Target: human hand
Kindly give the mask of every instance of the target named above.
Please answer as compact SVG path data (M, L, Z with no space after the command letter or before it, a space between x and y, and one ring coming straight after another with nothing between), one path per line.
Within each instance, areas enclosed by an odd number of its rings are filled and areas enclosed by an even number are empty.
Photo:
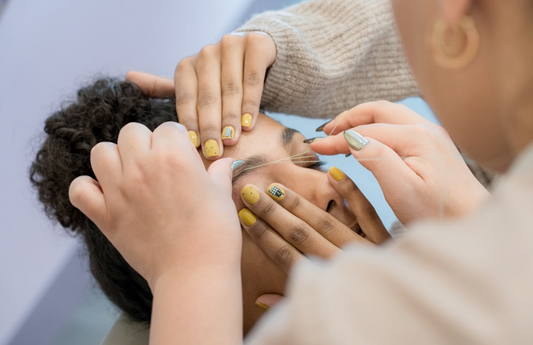
M328 179L335 189L345 198L357 221L348 227L331 215L282 185L273 183L265 194L252 185L246 185L241 192L241 196L246 207L239 212L242 226L269 257L283 270L288 273L294 264L300 260L304 259L304 255L311 255L327 259L339 252L344 245L354 242L381 244L390 237L372 206L352 181L337 169L332 168L328 174Z
M103 142L96 145L91 152L91 165L98 181L86 176L79 177L72 182L69 192L71 202L92 220L124 257L127 262L145 278L152 287L156 280L167 271L177 268L194 270L206 265L233 265L240 268L241 233L231 196L231 159L224 159L213 163L207 172L198 153L189 140L186 128L179 124L169 122L161 125L152 132L144 125L133 123L126 125L120 132L117 144Z
M129 72L126 78L139 86L144 93L152 97L176 97L176 108L179 122L187 128L196 147L202 145L204 156L214 161L223 155L223 145L233 146L238 142L242 130L248 131L253 128L259 111L266 71L274 62L277 53L275 43L268 34L260 32L236 33L225 35L219 43L206 46L196 55L181 60L175 70L174 81L145 73Z
M372 172L380 185L386 199L400 221L404 224L420 219L427 218L456 217L469 213L489 195L487 191L477 180L471 172L454 144L447 133L442 127L432 123L403 105L380 101L360 105L340 115L325 126L324 131L332 135L312 144L311 148L319 154L332 155L342 153L351 153L366 168ZM349 146L342 132L352 129L364 137L362 143L367 139L368 143L358 151Z

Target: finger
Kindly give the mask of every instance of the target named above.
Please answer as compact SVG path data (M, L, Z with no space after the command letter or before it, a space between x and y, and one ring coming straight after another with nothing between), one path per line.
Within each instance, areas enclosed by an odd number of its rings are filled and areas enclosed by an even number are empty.
M245 230L250 236L274 263L285 272L289 273L291 269L296 263L305 258L299 251L286 241L267 224L255 216L253 212L246 208L241 209L239 212L239 217L242 225Z
M175 89L173 79L158 76L148 73L136 71L129 71L126 75L126 80L131 81L139 87L143 94L153 98L172 98L175 93Z
M117 142L119 149L123 165L127 170L129 166L137 165L143 161L146 156L150 151L151 147L152 133L145 125L137 123L129 123L120 130Z
M241 196L245 204L253 213L259 217L284 238L287 242L306 255L313 255L322 258L329 258L338 252L339 248L327 240L302 220L293 215L265 194L259 191L255 186L248 184L241 191Z
M152 145L151 147L153 151L162 151L167 153L169 159L174 157L178 158L179 156L186 155L192 151L193 146L190 141L188 136L187 129L181 124L174 122L165 122L157 127L152 134Z
M391 237L383 225L373 206L371 204L352 180L336 167L329 168L328 179L332 185L345 199L348 203L356 218L359 226L369 240L376 244L381 244Z
M348 243L355 242L368 242L351 229L339 221L334 217L292 191L284 186L277 184L271 184L267 190L267 195L276 200L278 204L295 216L301 219L331 243L340 248Z
M220 80L221 76L220 55L219 47L215 45L207 45L199 53L196 69L198 81L198 97L197 106L198 120L203 151L205 158L212 160L218 159L223 154L223 148L221 140L221 106L221 91Z
M394 191L395 197L400 198L410 194L415 187L420 187L416 184L422 183L421 177L414 172L394 150L380 142L372 138L367 137L368 144L358 151L350 147L350 151L355 159L362 165L372 173L378 182L386 197L391 195L390 193Z
M244 38L233 35L225 35L221 41L221 55L222 59L221 72L222 106L222 138L224 145L230 146L234 145L238 142L241 131L241 111L243 95L243 89L242 84L244 60Z
M88 176L80 176L73 180L69 188L69 199L73 206L77 208L96 224L99 226L106 217L107 208L104 194L99 183L90 177Z
M232 181L233 173L230 165L235 161L231 158L223 158L212 163L209 167L207 172L211 178L215 185L219 186L230 195L232 191Z
M392 149L403 157L417 155L423 152L422 148L426 147L430 136L434 135L428 128L431 126L421 125L396 125L379 123L375 124L363 125L353 128L353 130L365 137L369 137L379 141ZM311 143L311 148L317 153L326 155L343 154L350 153L350 149L343 132L335 135L329 136L315 142Z
M272 307L280 302L283 298L283 296L278 294L264 294L257 298L255 303L262 308L266 310L270 309Z
M178 122L186 127L191 141L196 148L200 147L201 139L199 136L199 129L197 109L198 82L194 64L194 60L191 56L180 61L176 68L174 77L176 104L176 110L178 117Z
M329 135L332 135L340 133L347 129L367 124L378 123L401 124L414 124L425 123L429 121L402 104L398 104L385 101L372 102L364 103L342 113L324 127L324 132Z
M90 158L92 169L98 181L105 191L116 185L117 182L121 180L123 167L119 150L116 144L108 142L101 142L92 147Z
M276 51L274 43L270 37L262 34L252 32L245 36L246 43L246 47L244 64L243 85L242 118L242 129L246 131L252 129L258 116L265 79L266 71L269 66L274 62ZM269 54L265 51L274 52Z

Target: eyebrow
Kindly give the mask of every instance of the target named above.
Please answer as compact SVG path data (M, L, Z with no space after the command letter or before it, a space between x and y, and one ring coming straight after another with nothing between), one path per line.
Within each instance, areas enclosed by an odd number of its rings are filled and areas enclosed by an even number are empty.
M262 154L258 154L249 157L243 160L244 162L238 169L239 172L231 179L233 184L241 178L252 170L250 169L258 166L265 165L269 162L268 157ZM282 132L279 138L282 145L285 149L288 149L292 141L295 134L300 132L294 129L286 127Z

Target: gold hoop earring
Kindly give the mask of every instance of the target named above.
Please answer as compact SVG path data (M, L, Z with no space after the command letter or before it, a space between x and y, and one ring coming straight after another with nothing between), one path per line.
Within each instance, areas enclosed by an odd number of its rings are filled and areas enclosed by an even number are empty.
M433 34L431 40L434 61L439 66L446 69L459 69L468 65L475 57L478 51L480 38L473 19L469 16L465 16L460 21L459 25L453 29L452 33L451 42L446 42L446 35L449 28L443 20L438 20L435 24Z

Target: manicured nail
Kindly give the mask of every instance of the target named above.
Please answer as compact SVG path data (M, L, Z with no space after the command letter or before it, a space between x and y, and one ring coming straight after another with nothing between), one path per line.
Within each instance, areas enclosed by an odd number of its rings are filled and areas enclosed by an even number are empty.
M370 142L358 133L352 130L346 130L344 133L344 137L350 147L357 151L359 151L365 147L365 146Z
M317 137L313 138L305 139L303 142L306 144L310 144L312 143L320 140L324 138L322 137Z
M267 193L269 196L278 201L280 201L285 197L286 193L282 188L275 184L271 184L268 188Z
M241 123L242 127L250 127L252 124L253 117L252 116L250 113L247 113L242 116Z
M204 144L205 154L207 158L215 157L215 156L219 155L220 151L218 143L216 140L210 139L211 140L207 140Z
M344 173L339 169L336 167L334 166L329 169L329 171L330 175L337 181L342 181L345 177Z
M328 121L320 126L316 129L316 132L320 132L323 131L325 126L334 120L335 119L332 119Z
M246 185L241 191L241 194L244 200L248 203L252 205L254 204L259 200L260 196L258 190L254 187L250 185Z
M248 209L247 208L243 208L238 212L239 217L244 224L249 227L255 224L257 220L256 216Z
M226 126L222 131L222 140L227 139L233 139L235 134L235 130L233 126Z
M258 306L263 309L266 310L270 309L270 306L267 305L260 302L255 302L257 306Z
M237 170L246 162L242 160L237 160L232 163L231 168L233 175L235 175Z
M199 145L198 140L198 136L196 132L194 131L188 131L188 135L189 135L191 141L196 148L198 148Z

